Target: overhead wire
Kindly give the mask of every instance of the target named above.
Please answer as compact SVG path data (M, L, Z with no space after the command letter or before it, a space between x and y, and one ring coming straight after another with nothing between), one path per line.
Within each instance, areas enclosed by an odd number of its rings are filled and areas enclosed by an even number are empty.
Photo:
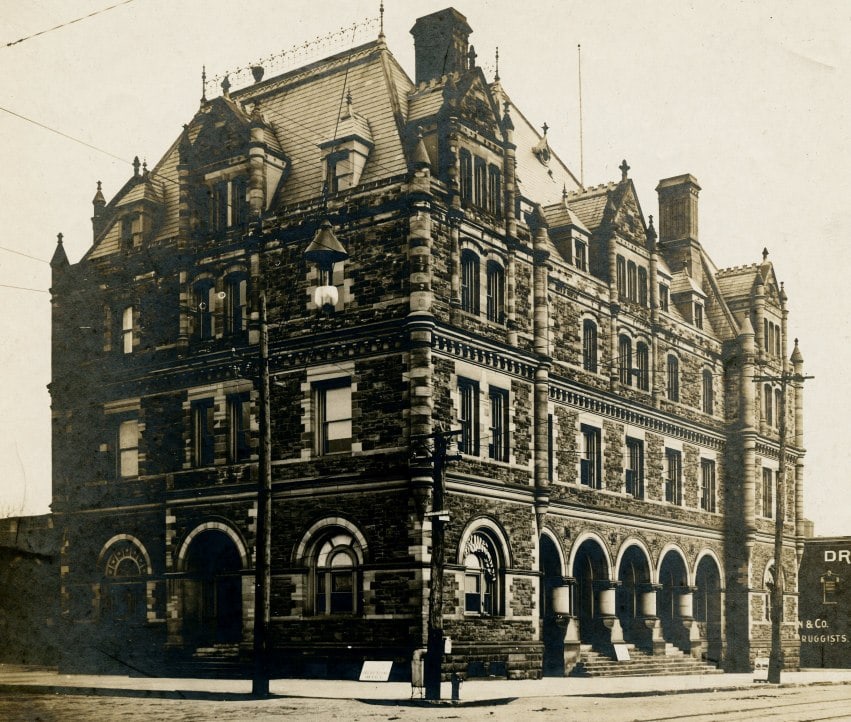
M122 1L101 9L92 12L41 31L25 36L13 41L5 43L4 47L8 48L17 45L33 38L38 37L74 24L106 12L120 6L132 3L135 0L122 0Z

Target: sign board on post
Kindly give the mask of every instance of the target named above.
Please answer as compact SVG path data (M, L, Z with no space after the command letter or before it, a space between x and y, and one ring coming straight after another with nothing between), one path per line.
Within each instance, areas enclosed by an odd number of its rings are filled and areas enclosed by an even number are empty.
M392 661L373 661L364 661L360 675L359 681L387 682L389 679L392 666Z
M754 682L767 682L768 680L769 657L756 657L754 661Z

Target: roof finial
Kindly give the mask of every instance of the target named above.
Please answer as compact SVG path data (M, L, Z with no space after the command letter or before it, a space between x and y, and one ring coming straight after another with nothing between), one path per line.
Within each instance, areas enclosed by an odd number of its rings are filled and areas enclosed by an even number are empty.
M499 70L499 49L496 45L495 54L495 70L494 81L500 81Z
M134 173L134 177L139 177L140 161L138 157L139 156L135 156L132 165L133 165Z
M763 263L765 263L769 254L767 247L764 247L763 252L762 250Z
M543 123L542 128L544 136L546 136L549 128L548 124L545 121L544 124Z
M223 80L221 84L222 91L225 98L229 97L229 92L231 85L228 75L225 75Z
M566 201L568 194L566 187L566 183L563 183L562 198L563 202L567 202Z
M142 173L143 177L148 175L148 171L146 159L144 159L142 165Z
M63 243L63 233L59 232L57 235L57 243L60 247ZM796 342L797 344L797 339Z
M622 173L622 181L627 180L628 176L628 171L630 170L630 166L628 165L626 160L624 159L619 167Z
M385 40L384 25L384 5L383 0L381 0L380 5L380 31L378 36L379 40Z
M206 69L205 65L202 65L202 95L201 102L207 102L206 93L206 83L207 85Z
M468 51L468 67L471 69L476 67L476 62L477 54L472 44L470 44Z

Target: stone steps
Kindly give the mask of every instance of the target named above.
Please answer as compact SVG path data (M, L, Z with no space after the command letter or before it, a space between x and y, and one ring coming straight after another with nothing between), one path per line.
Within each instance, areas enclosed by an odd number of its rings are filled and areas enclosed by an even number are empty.
M579 661L569 675L575 677L664 676L722 674L723 672L710 664L704 663L685 654L680 650L668 644L664 655L652 655L629 646L630 660L618 661L607 655L591 649L582 649Z

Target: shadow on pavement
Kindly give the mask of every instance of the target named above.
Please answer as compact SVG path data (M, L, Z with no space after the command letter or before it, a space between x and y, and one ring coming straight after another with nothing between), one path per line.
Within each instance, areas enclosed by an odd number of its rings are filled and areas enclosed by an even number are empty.
M257 698L250 693L214 692L194 690L152 690L53 685L9 684L0 684L0 696L11 694L89 696L139 698L149 698L184 700L219 701L244 701L278 699L285 699L290 696L271 694L267 697Z

